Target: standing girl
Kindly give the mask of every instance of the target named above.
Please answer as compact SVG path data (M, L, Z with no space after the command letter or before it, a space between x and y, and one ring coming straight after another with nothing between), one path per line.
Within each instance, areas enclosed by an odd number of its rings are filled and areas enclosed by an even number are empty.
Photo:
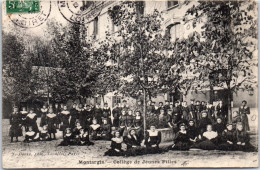
M33 131L37 134L39 132L37 124L37 115L35 114L33 109L31 108L29 113L28 114L26 118L26 123L28 128L30 126L32 127L32 131ZM28 131L28 130L29 129L25 130Z
M56 125L55 125L57 122L57 116L54 112L53 114L53 109L50 109L48 114L47 115L47 121L46 119L48 127L48 131L50 138L50 139L56 139L56 135L55 135L57 131L56 129ZM52 138L52 134L53 134L53 138Z
M10 119L10 125L11 125L10 129L9 134L11 138L11 142L13 142L13 137L17 138L16 139L16 142L18 142L18 137L21 136L22 136L22 127L21 129L22 123L21 115L18 111L18 108L16 107L14 107L14 110L12 114L11 112Z
M250 109L247 105L247 101L243 100L245 101L242 101L242 105L239 109L239 113L241 116L243 126L245 131L249 132L250 130L248 119L248 115L250 114Z
M42 109L41 107L41 114L40 127L44 127L42 126L46 125L46 120L47 116L46 116L48 112L48 109L44 104Z

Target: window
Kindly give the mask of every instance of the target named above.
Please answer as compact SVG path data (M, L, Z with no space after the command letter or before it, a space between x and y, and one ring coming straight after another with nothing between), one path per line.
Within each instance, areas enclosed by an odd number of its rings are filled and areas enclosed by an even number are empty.
M179 4L178 1L176 1L168 0L167 5L168 8L170 8L178 5Z
M98 18L97 16L94 20L94 28L93 33L95 40L97 38L98 32Z
M136 1L136 10L138 14L139 15L143 15L144 14L144 10L145 2L143 1Z
M112 107L116 106L114 105L116 104L120 104L121 102L121 97L119 96L113 96Z
M166 33L169 38L170 38L171 42L175 42L177 38L178 39L182 39L184 34L184 30L183 25L182 25L178 23L176 24L172 24L167 27L167 33Z

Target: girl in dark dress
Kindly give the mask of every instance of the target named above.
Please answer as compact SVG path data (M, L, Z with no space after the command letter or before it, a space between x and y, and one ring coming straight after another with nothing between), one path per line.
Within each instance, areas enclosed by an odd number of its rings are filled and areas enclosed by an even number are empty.
M126 111L124 110L122 110L122 114L119 118L119 131L121 136L126 136L125 133L127 125L127 120Z
M141 142L139 138L138 140L138 135L137 137L135 130L130 128L129 133L124 139L125 144L127 145L127 149L126 154L128 156L132 156L141 155L145 153L144 147L143 149L141 146Z
M40 127L44 127L42 126L46 125L46 116L48 112L48 109L44 104L42 109L41 107L41 114Z
M247 152L251 152L256 151L255 147L250 144L250 138L248 134L244 129L243 124L244 123L241 122L237 123L236 128L236 129L233 134L234 142L235 146L235 150L243 151Z
M61 124L60 126L60 130L63 131L63 135L64 135L64 131L68 128L70 127L69 120L70 116L70 112L67 110L67 106L65 105L63 108L63 110L60 115Z
M249 132L250 130L248 119L248 115L250 114L250 109L247 105L247 101L243 100L245 101L242 101L242 105L239 109L239 115L241 115L242 123L245 131Z
M56 115L57 116L56 119L56 129L59 129L60 127L60 122L61 124L60 119L61 108L60 108L58 103L55 103L55 105L53 111Z
M198 148L206 150L215 150L217 148L218 138L218 133L212 130L212 125L210 124L208 125L207 126L207 131L202 134L202 136L201 141L200 141L196 144L193 146L196 148Z
M28 113L26 109L26 107L22 107L22 111L19 113L21 113L22 125L25 129L25 130L29 128L27 127L26 126L26 117Z
M226 128L222 133L221 139L221 143L219 145L217 149L219 150L223 150L230 151L234 150L234 138L233 133L234 133L232 124L228 124L227 123Z
M138 112L137 110L136 115L134 118L134 125L136 128L138 124L138 126L141 125L142 125L143 121L142 115L141 117L139 110Z
M111 125L107 123L107 119L105 117L103 120L103 124L101 125L100 130L101 139L106 140L110 140L111 138Z
M40 132L39 138L40 137L39 139L42 141L46 141L50 140L50 136L48 132L48 126L46 125L44 125L42 130Z
M174 144L172 145L172 149L175 150L189 150L191 143L190 139L186 130L186 126L183 122L181 125L180 123L180 131L178 132L177 133L174 139Z
M71 132L71 129L70 128L66 128L64 132L63 141L58 145L61 146L69 146L74 144L73 140L73 136Z
M155 125L151 125L150 128L150 130L147 130L146 133L145 143L146 147L146 153L158 153L160 152L159 145L161 142L161 132L157 130L156 131Z
M81 122L76 122L76 126L72 131L72 133L73 137L78 139L79 138L80 130L83 129L83 128L80 123Z
M168 122L169 119L167 114L165 114L165 110L163 109L161 109L160 112L159 117L159 121L158 128L165 128L169 127Z
M120 136L120 132L118 131L116 131L113 138L111 140L111 149L110 149L107 151L106 151L104 155L107 156L123 156L125 155L123 150L122 149L123 138L124 137Z
M133 127L134 127L134 116L132 114L132 110L128 110L128 113L126 117L127 127L127 129L129 129Z
M11 138L11 142L13 142L13 138L15 137L16 138L16 142L18 142L18 137L21 136L22 136L22 120L21 115L18 111L18 108L16 107L14 107L14 110L12 114L11 112L10 119L10 123L11 127L10 128L9 135Z
M73 129L75 127L76 123L76 122L78 119L78 112L76 108L76 104L74 103L71 110L70 111L71 118L70 121L70 128Z
M184 120L189 121L189 111L190 113L189 108L186 101L184 101L183 104L182 111L182 115Z
M223 132L226 128L224 122L223 124L222 119L223 118L219 117L218 116L217 121L213 126L213 130L217 132L219 137L220 136L221 136Z
M80 132L78 138L79 140L78 145L82 146L86 146L93 145L95 144L89 140L89 135L88 130L80 129Z
M108 122L108 124L112 125L111 124L111 109L109 108L107 103L104 104L103 112L103 116L102 114L103 118L106 118Z
M47 115L47 119L48 131L50 138L50 139L56 139L56 132L57 134L56 126L57 120L57 116L54 112L53 114L53 111L54 110L50 109L48 114ZM52 134L53 134L53 138L52 138Z
M92 140L96 140L100 139L101 136L100 131L101 127L98 123L97 125L97 121L98 120L94 119L91 121L93 122L90 126L89 131L92 138Z
M187 134L189 138L192 143L195 143L197 140L198 134L199 136L197 128L195 126L195 121L194 120L190 120L189 123L189 125L187 129Z
M31 126L33 131L36 133L38 133L39 132L37 124L36 120L37 122L37 116L34 112L33 109L30 109L30 111L27 115L26 120L27 127Z
M202 111L201 117L199 121L198 122L198 128L199 132L201 135L206 131L207 125L212 124L211 120L206 116L208 115L206 111Z
M79 104L78 113L80 125L83 127L81 128L86 128L86 113L84 109L82 108L82 104Z

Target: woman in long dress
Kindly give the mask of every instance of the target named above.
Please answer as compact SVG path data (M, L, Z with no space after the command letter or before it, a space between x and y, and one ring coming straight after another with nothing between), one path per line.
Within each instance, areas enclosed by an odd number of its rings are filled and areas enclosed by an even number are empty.
M53 109L50 109L48 114L47 115L46 114L47 118L48 132L50 136L50 140L51 139L56 139L56 135L57 131L56 129L57 125L56 127L57 120L57 116L53 111ZM52 137L53 134L53 138Z
M248 119L248 115L250 114L250 109L247 105L247 101L243 100L245 101L242 101L242 105L239 109L239 113L241 116L243 126L245 131L249 132L250 130Z
M48 109L44 104L42 109L41 107L41 114L40 127L42 127L47 124L46 122L48 111Z
M16 138L16 142L18 142L18 137L21 136L22 136L22 122L21 115L18 111L18 109L19 108L15 107L13 113L11 113L10 118L10 123L11 127L10 128L9 135L11 138L11 142L13 142L13 138L15 137Z

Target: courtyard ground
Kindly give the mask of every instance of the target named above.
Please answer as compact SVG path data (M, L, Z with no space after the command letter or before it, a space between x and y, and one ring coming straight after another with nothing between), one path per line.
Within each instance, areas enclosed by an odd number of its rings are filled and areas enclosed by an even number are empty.
M91 146L57 146L61 141L61 132L58 133L59 140L44 142L25 143L21 142L14 143L10 143L10 139L8 136L9 121L5 118L2 122L2 140L2 164L4 168L80 168L112 168L110 167L119 168L128 168L133 167L138 168L147 167L151 168L174 167L181 167L185 168L190 167L258 167L258 152L249 152L233 151L235 152L219 151L193 150L187 151L169 151L165 153L132 157L113 157L103 156L105 151L109 149L110 145L110 141L95 141L95 145ZM253 145L257 147L258 145L257 134L257 111L255 108L249 118L251 129L250 138ZM172 143L164 143L160 145L164 147ZM18 139L21 141L25 138L22 137Z

